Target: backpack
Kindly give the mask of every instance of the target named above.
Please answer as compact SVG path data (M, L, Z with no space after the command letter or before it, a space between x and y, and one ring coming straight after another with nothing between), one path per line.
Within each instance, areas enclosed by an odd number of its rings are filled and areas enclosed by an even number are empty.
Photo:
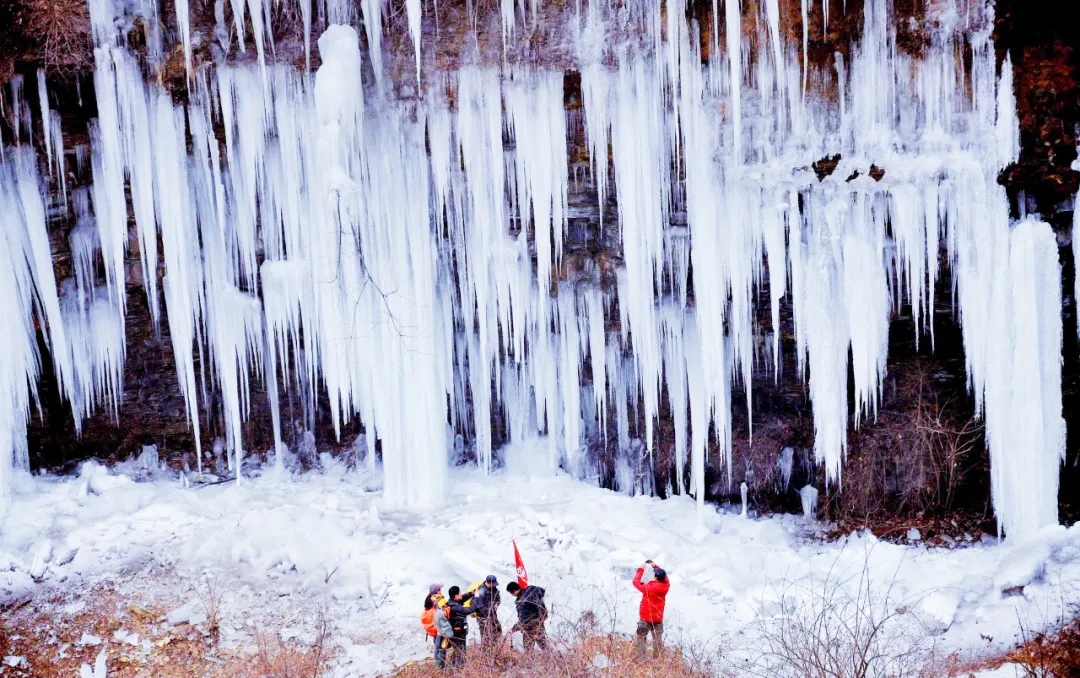
M444 614L437 614L433 615L434 619L434 626L438 635L444 638L450 638L454 637L454 631L449 619L449 609L445 607L438 609Z
M435 613L438 608L433 607L424 610L421 616L421 623L428 636L433 637L437 636L437 631L435 627Z

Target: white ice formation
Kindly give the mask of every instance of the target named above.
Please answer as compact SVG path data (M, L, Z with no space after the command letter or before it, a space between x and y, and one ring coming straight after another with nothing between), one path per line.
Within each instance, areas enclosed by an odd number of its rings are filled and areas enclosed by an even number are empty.
M335 427L359 417L371 452L380 440L388 502L419 507L442 501L453 428L474 438L479 466L492 468L491 419L501 415L513 440L546 432L548 462L589 477L585 440L616 429L620 457L615 482L626 491L650 490L632 470L630 456L650 454L662 402L671 405L677 470L672 489L704 499L706 456L712 438L730 475L732 407L749 408L752 375L778 375L786 358L806 381L815 419L814 454L831 482L841 481L848 427L877 415L892 314L910 307L919 335L931 340L940 261L951 269L972 394L985 417L993 462L993 497L1005 533L1024 536L1056 520L1057 468L1062 447L1060 274L1054 237L1047 224L1031 219L1013 225L997 173L1019 153L1011 63L996 68L989 3L952 0L928 6L926 50L916 57L898 49L890 0L866 0L863 33L849 55L819 67L805 59L806 19L789 45L776 0L764 1L755 36L743 33L741 2L726 0L715 9L708 56L702 59L701 26L686 20L685 0L633 2L619 24L594 0L574 20L591 180L599 194L603 232L617 234L621 261L569 265L570 181L562 72L516 66L463 68L454 74L421 73L420 2L405 3L424 97L398 101L382 83L382 2L364 0L367 57L351 25L330 25L317 43L321 64L315 76L273 62L269 1L230 2L239 46L255 44L258 63L192 69L188 2L175 3L190 85L184 105L144 77L117 30L114 2L89 0L95 39L97 121L91 126L91 188L70 191L78 222L70 237L76 279L57 288L47 223L69 194L50 181L64 144L43 100L46 161L29 146L32 114L15 83L7 103L15 121L0 171L0 501L6 504L10 468L27 466L25 430L40 366L38 327L58 382L80 419L99 407L116 413L123 373L129 249L135 242L152 318L169 328L181 392L200 452L199 416L210 381L220 394L233 466L239 472L253 379L265 382L281 451L280 387L309 411L319 391L328 394ZM784 298L793 310L795 355L782 356L778 327ZM501 0L505 39L538 7ZM359 23L351 3L328 0L320 11L333 23ZM644 40L615 41L626 21L639 22ZM836 170L819 179L811 163L838 154ZM223 2L216 3L219 39L228 40ZM848 412L848 364L854 373L854 417ZM374 64L376 81L364 87L364 58ZM608 196L617 204L617 219L602 219Z

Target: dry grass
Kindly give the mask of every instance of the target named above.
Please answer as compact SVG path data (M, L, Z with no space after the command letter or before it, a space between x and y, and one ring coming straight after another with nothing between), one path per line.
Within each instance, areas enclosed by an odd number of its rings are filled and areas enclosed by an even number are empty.
M1025 678L1080 678L1080 608L1074 608L1071 620L1054 630L1042 632L1032 632L1023 628L1024 642L1009 655L1009 660L1019 665Z
M496 651L487 650L482 646L469 647L466 664L458 674L472 678L587 678L593 676L619 676L623 678L704 678L718 674L703 659L681 649L669 646L657 659L650 652L644 662L636 659L633 641L613 634L580 637L569 641L561 642L553 638L549 651L524 654L503 645ZM436 667L431 658L403 665L387 678L437 678L448 674Z
M280 636L260 635L257 641L258 651L254 662L255 674L250 678L260 678L264 676L271 676L275 678L319 678L327 673L335 649L331 645L331 625L325 613L321 613L317 622L315 637L310 643L299 645L283 641Z

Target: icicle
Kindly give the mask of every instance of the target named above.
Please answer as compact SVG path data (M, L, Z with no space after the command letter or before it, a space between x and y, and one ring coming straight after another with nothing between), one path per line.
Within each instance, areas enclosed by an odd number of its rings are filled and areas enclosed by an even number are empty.
M61 192L61 199L66 209L68 196L67 179L67 175L63 137L61 125L61 119L59 113L55 111L50 111L49 125L50 129L50 138L52 146L52 156L56 166L56 170Z
M778 95L782 99L784 90L782 73L785 67L783 59L783 45L781 41L779 5L777 0L764 0L766 19L770 41L772 47L773 63L778 91Z
M501 18L503 43L506 44L508 38L513 35L515 24L515 9L514 0L500 0L500 12Z
M807 90L809 63L809 57L808 52L809 42L808 38L809 34L809 11L812 0L800 0L802 36L802 95L805 100Z
M203 314L203 296L200 286L203 276L198 247L198 232L189 211L190 207L185 152L185 141L182 135L182 117L173 109L169 96L162 94L155 99L152 117L154 148L154 206L161 233L162 251L166 273L162 283L168 323L181 394L184 398L188 423L192 426L199 474L202 474L202 453L194 365L194 352L197 324Z
M1062 340L1060 269L1056 237L1048 224L1030 218L1016 225L1008 237L1007 273L999 269L990 302L989 350L987 356L986 435L991 454L992 496L1001 531L1013 538L1025 538L1058 521L1057 502L1060 465L1064 458L1065 432L1061 396Z
M774 360L773 367L775 383L779 383L780 373L780 358L781 354L779 340L781 335L780 320L780 303L786 291L787 272L785 238L785 211L782 204L766 205L763 210L762 219L763 239L767 259L770 294L771 325L777 344L773 354Z
M66 340L61 322L44 221L44 212L33 207L33 200L39 201L33 154L20 150L11 154L8 160L0 164L0 287L6 291L0 297L0 309L6 321L0 325L0 520L7 513L11 499L11 476L13 468L28 470L26 430L31 395L37 400L36 386L39 370L36 334L32 315L36 297L40 299L48 320L52 347L64 347ZM65 356L54 357L61 386L70 382L70 366Z
M421 37L422 33L421 18L421 4L420 0L405 0L406 12L408 20L409 32L413 42L416 65L417 84L420 80L421 49Z
M185 71L190 83L192 64L192 50L190 30L190 21L189 0L174 0L177 25L180 34L183 47L185 66Z
M95 87L99 118L90 124L90 136L93 153L93 197L108 287L113 292L122 313L126 307L126 298L124 260L127 246L127 206L124 193L124 173L123 152L120 136L121 126L117 103L117 79L110 47L95 49Z
M581 84L583 104L585 112L590 161L597 192L600 222L602 228L608 191L609 175L609 143L611 123L610 98L610 75L600 64L595 63L583 68L581 72Z
M1015 96L1013 92L1013 69L1010 56L1007 52L1001 68L1001 74L998 82L997 109L995 132L999 156L999 167L1005 167L1019 158L1020 148L1019 121L1017 117Z
M796 331L800 339L801 349L806 351L809 368L809 390L814 412L814 453L817 460L824 465L827 479L834 482L840 480L842 463L846 453L848 344L848 328L830 319L832 312L845 317L847 312L844 294L843 257L840 245L843 229L843 212L847 207L839 200L829 201L811 194L810 215L813 219L806 226L805 242L797 249L792 247L792 262L793 292L798 295L793 304L800 310L796 317Z
M24 77L20 74L11 77L11 97L12 97L10 122L12 126L14 140L17 145L21 142L21 129L24 122L24 117L22 113L24 102L22 98L23 93Z
M599 287L591 287L585 294L585 312L588 322L587 336L592 374L597 418L602 437L606 440L607 432L607 414L608 396L606 334L603 299L603 294Z
M733 161L737 165L742 163L742 49L741 22L741 0L725 0L725 30L730 83L731 113L731 118L733 125Z
M118 309L109 297L107 289L91 290L87 302L74 283L61 299L63 321L69 341L67 347L53 349L67 351L72 368L72 380L68 390L74 416L76 433L80 433L83 419L93 414L102 400L108 405L115 421L119 422L119 406L122 395L122 380L126 345L123 320Z
M382 12L383 0L361 0L364 18L364 26L367 38L369 55L377 83L381 86L383 81L382 34ZM417 67L418 71L417 75L419 80L419 63ZM415 49L419 50L418 44Z
M664 305L661 321L663 325L662 336L664 348L665 378L674 427L674 456L676 476L675 486L679 494L685 494L684 479L684 471L689 445L687 438L688 410L687 370L683 332L683 306L669 303Z
M625 309L626 321L622 326L633 336L634 356L640 378L645 409L645 443L651 453L655 420L658 415L662 365L655 305L654 287L660 287L663 226L668 220L670 180L663 129L662 101L656 80L646 77L648 70L644 60L637 58L621 64L615 90L615 109L621 113L612 125L612 141L620 223L626 271L619 279L620 309Z
M38 69L37 74L37 82L39 102L44 145L46 150L50 174L55 174L55 169L53 151L54 151L51 138L52 128L45 74L43 69Z
M552 266L560 266L562 256L562 243L565 236L568 186L566 131L563 101L563 74L557 71L518 74L506 87L505 102L508 130L522 130L516 137L515 165L519 198L515 207L523 225L533 222L537 257L537 276L539 289L544 292L550 288Z
M885 373L888 344L890 305L885 271L881 255L883 250L884 220L875 221L871 212L874 206L865 204L866 198L859 195L842 242L844 302L847 312L854 381L854 393L856 406L855 421L856 428L861 418L871 413L876 420L881 381Z
M137 228L143 281L152 322L156 328L160 320L160 311L157 268L158 264L158 245L157 220L154 209L152 133L148 108L148 97L138 66L129 55L117 51L112 53L116 87L116 109L123 133L121 139L123 157L131 195L131 202Z
M98 46L116 45L117 31L114 11L115 3L110 0L87 0L91 26L94 44Z
M561 389L561 403L562 409L561 426L563 437L563 442L568 468L575 477L582 477L584 464L581 455L582 434L581 409L581 373L582 353L577 318L576 300L572 286L565 284L560 286L558 300L557 299L561 360L559 366L559 382Z

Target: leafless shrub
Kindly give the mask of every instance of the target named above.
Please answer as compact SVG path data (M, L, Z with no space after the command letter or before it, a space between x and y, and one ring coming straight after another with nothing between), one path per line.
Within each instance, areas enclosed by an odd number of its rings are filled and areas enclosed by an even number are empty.
M930 651L926 630L911 612L912 602L900 603L894 599L892 582L883 592L874 589L868 562L853 576L844 576L833 568L822 579L812 577L808 583L786 583L780 591L775 614L763 608L759 613L746 650L732 655L731 668L739 674L780 678L902 678L922 675L924 663Z
M1018 613L1017 619L1020 631L1020 645L1009 654L1009 660L1017 664L1025 678L1080 678L1080 604L1068 601L1072 594L1059 584L1060 596L1054 605L1038 608L1038 617Z
M48 70L61 73L69 73L88 69L92 60L89 12L85 0L22 0L22 20L27 29L26 33L39 43L43 62Z
M216 644L220 639L220 617L222 593L214 577L210 575L205 575L199 584L195 586L195 592L207 617L205 624L207 632L212 644Z
M316 616L314 637L310 643L300 644L283 640L280 635L261 634L257 639L256 668L259 676L270 678L320 678L328 674L332 657L332 626L325 611L320 611Z
M957 493L979 461L983 429L967 402L944 384L935 363L921 358L904 364L892 366L882 409L875 421L864 422L860 429L852 433L841 487L831 489L823 499L823 512L831 519L865 519L880 515L909 515L929 511L950 511L956 507Z

